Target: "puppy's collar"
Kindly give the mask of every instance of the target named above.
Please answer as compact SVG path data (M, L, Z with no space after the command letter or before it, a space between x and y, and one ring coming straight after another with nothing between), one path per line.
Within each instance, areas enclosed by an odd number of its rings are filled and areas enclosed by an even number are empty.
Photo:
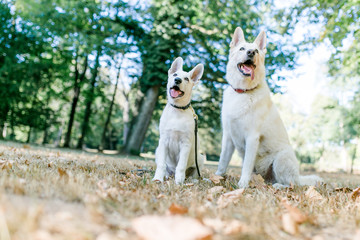
M190 101L187 105L183 106L178 106L171 103L170 104L171 106L175 108L184 110L188 109L191 105L191 103Z
M245 89L235 88L231 86L234 90L235 92L240 93L245 93L253 90L257 88L257 86L253 87L255 88L249 89Z

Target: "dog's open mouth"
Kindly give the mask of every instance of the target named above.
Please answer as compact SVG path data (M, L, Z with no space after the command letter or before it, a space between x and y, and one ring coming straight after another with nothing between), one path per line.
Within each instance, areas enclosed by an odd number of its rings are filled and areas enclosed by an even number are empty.
M256 67L256 66L252 60L247 60L243 63L238 63L237 66L240 72L245 76L250 76L252 81L254 78L254 71Z
M176 86L172 86L174 87L170 88L169 92L171 97L174 98L182 97L184 94L184 92L180 90L180 88L179 87L175 85Z

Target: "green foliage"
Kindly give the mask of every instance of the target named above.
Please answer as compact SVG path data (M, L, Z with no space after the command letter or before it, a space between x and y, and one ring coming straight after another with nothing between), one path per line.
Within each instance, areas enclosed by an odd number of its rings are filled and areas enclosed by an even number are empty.
M108 132L108 147L112 138L118 139L117 143L123 143L125 124L123 117L136 115L139 99L137 90L144 92L152 86L161 86L159 99L143 149L151 151L155 149L158 135L157 124L166 100L166 89L167 71L172 61L178 56L182 56L185 60L184 70L189 70L200 62L206 66L204 75L200 85L195 89L193 105L199 116L200 134L205 137L204 148L212 149L211 154L217 154L221 151L219 141L221 136L220 109L223 89L226 85L225 72L228 51L232 33L237 26L242 26L248 40L252 41L262 28L267 28L269 40L267 60L269 84L273 90L277 91L278 82L283 79L278 74L281 68L294 68L295 50L290 47L284 47L289 27L280 25L271 1L225 1L155 0L149 3L136 6L120 1L115 1L18 0L1 2L0 17L2 24L0 28L0 97L5 100L0 102L0 130L7 126L13 134L26 130L31 141L59 144L69 122L72 103L77 92L77 105L74 111L74 121L71 140L72 146L82 134L81 128L85 123L89 125L85 138L85 143L93 147L98 147L114 87L113 73L124 60L123 73L131 82L129 91L122 83L121 92L128 92L125 98L123 93L118 93L114 109ZM96 64L96 58L99 47L101 51L99 67ZM130 112L124 112L125 103L130 104ZM25 141L24 133L16 139ZM90 113L89 120L85 117L86 113Z

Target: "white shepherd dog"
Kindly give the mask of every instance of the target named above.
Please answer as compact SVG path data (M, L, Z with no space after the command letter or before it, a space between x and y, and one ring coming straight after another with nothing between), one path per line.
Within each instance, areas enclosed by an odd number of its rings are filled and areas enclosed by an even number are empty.
M183 59L179 56L172 64L168 72L168 76L167 91L168 101L160 119L160 135L159 144L156 150L156 163L157 167L153 181L163 181L165 177L175 174L175 180L176 184L183 184L186 175L195 174L195 137L194 130L195 126L194 117L194 111L191 106L192 87L197 84L203 73L204 68L203 64L199 64L189 72L183 71ZM203 156L198 153L197 157L200 169L203 165Z
M321 178L313 175L309 176L301 176L299 172L299 166L294 152L289 142L288 136L282 121L277 110L270 97L270 91L265 79L266 34L263 30L252 44L245 41L242 29L238 27L235 31L230 47L229 61L227 65L226 74L226 79L230 85L224 92L222 112L222 126L223 130L222 147L218 169L215 175L224 175L235 148L237 149L243 160L243 166L240 180L238 184L240 188L247 188L253 171L262 175L266 181L274 184L274 187L279 188L292 184L299 185L314 185L318 182L322 182Z

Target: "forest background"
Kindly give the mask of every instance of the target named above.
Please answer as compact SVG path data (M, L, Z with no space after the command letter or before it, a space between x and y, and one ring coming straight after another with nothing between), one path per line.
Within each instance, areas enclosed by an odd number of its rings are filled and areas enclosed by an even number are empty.
M211 1L169 0L135 1L89 0L85 1L48 0L2 0L0 6L0 139L59 147L84 149L111 150L127 154L154 153L159 139L158 122L166 102L166 89L167 71L172 61L178 56L184 57L186 71L201 62L206 66L201 82L194 91L192 104L199 117L201 151L207 154L207 160L218 160L221 148L221 128L220 115L223 90L228 86L225 77L225 69L231 36L237 26L242 27L248 41L252 41L261 30L266 30L268 39L266 62L267 68L267 80L271 89L275 93L274 100L289 132L290 140L302 165L328 171L342 170L348 172L360 171L359 135L360 131L360 20L360 0L343 1L309 0L284 1L231 0Z

